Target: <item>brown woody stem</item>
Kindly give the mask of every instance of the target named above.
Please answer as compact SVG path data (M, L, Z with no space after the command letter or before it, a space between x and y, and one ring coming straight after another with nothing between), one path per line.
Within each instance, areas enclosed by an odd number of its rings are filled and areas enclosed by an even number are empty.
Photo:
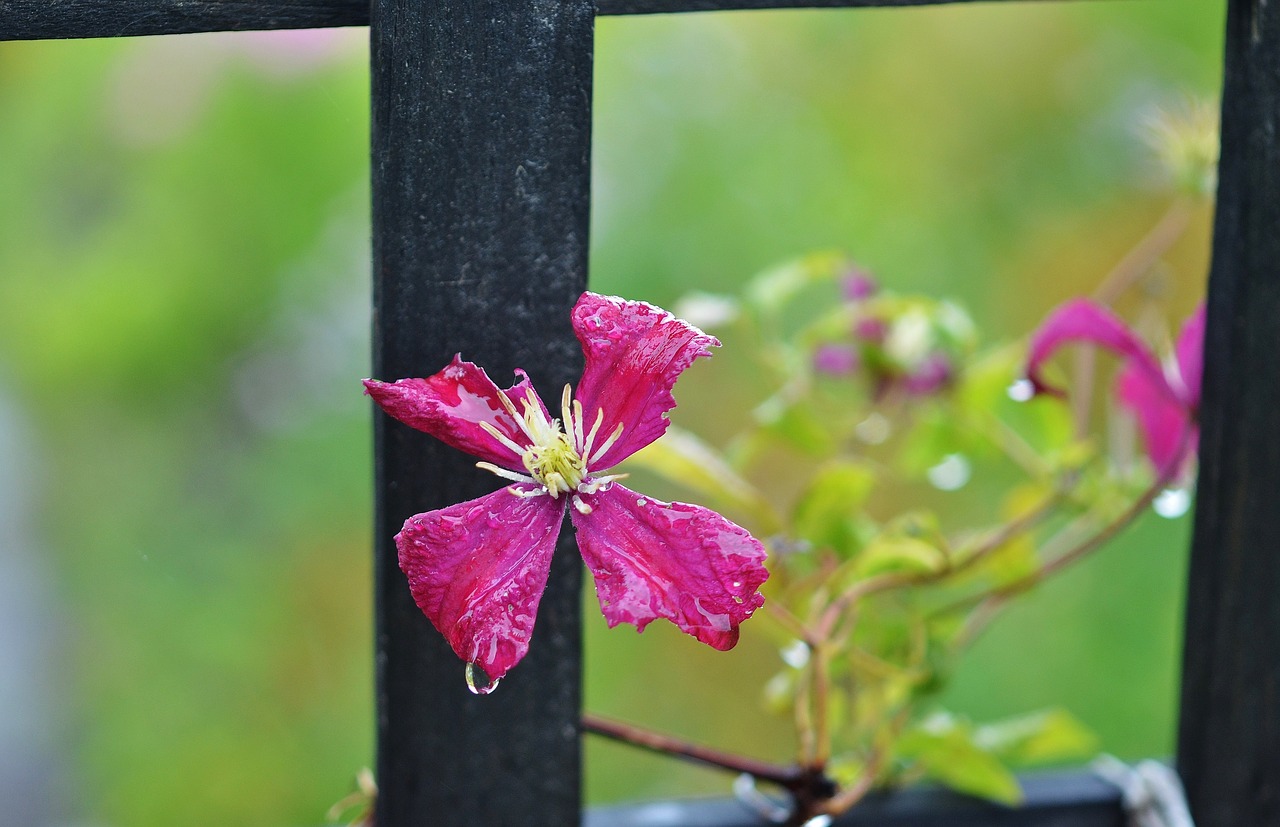
M581 726L584 731L651 751L731 772L747 774L758 780L773 783L790 790L795 789L804 783L805 774L800 768L775 764L728 753L628 724L585 713L581 717Z

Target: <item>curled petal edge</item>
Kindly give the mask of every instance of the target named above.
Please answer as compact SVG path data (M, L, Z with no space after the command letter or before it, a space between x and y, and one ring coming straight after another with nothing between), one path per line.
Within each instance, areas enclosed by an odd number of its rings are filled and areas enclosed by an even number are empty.
M499 389L482 368L463 360L459 354L443 369L430 377L402 379L392 383L369 379L364 380L365 391L387 414L409 426L429 434L457 449L510 470L522 471L521 454L511 446L524 448L531 442L508 409L508 404L519 412L532 387L524 371L517 371L518 382L506 390ZM505 443L481 426L484 422L506 438ZM542 405L535 392L533 398Z
M583 498L591 512L570 511L582 556L593 576L601 609L611 627L628 622L641 631L654 619L667 618L686 633L719 650L731 649L738 641L740 624L765 602L758 588L768 579L763 545L745 530L711 510L684 503L667 503L641 495L615 483L609 488Z
M1158 361L1144 342L1120 319L1110 311L1086 299L1075 299L1065 303L1053 311L1032 335L1028 349L1028 360L1025 371L1027 379L1031 381L1037 393L1046 393L1057 396L1065 396L1065 391L1047 383L1042 376L1043 364L1063 346L1070 343L1091 343L1102 347L1118 355L1140 373L1173 402L1181 402L1180 394L1169 383Z
M585 426L589 427L600 418L600 442L617 431L619 437L607 449L587 458L593 470L608 469L661 436L668 426L667 412L676 405L671 391L680 374L698 357L707 356L720 341L668 312L650 304L585 292L572 310L572 325L585 354L585 371L574 395L583 406Z

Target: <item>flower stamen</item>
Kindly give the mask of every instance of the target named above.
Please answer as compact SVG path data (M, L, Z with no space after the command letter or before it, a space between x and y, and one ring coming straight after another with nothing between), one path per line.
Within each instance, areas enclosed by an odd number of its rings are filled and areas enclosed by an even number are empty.
M596 417L592 427L582 446L582 452L584 456L590 456L592 452L592 448L600 427L603 421L603 408L598 408Z
M479 427L506 447L513 451L517 456L521 456L526 449L516 443L490 423L486 421L478 421ZM517 422L521 421L517 418Z
M620 422L607 439L588 459L588 463L594 463L607 453L608 449L612 447L621 436L624 430L624 424Z
M534 484L535 480L531 476L527 476L495 465L490 462L476 462L476 467L490 472L502 478L517 482Z

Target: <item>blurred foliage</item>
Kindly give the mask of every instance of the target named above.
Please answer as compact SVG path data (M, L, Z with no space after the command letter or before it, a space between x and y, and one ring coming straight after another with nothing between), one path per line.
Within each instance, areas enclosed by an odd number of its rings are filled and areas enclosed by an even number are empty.
M315 824L371 757L369 412L355 382L367 373L367 68L360 30L309 40L275 34L0 45L0 393L14 397L36 431L43 540L58 575L62 684L70 814L104 824ZM1018 334L1061 298L1086 291L1160 212L1163 197L1142 169L1132 132L1152 106L1218 88L1223 3L1171 0L1159 3L982 5L954 8L662 16L598 21L593 288L668 305L693 286L718 294L804 249L847 249L897 291L957 296L992 340ZM977 721L1060 704L1091 724L1109 751L1163 755L1171 748L1186 522L1148 520L1106 556L1068 574L992 629L947 691L946 706ZM793 752L786 726L763 712L756 688L778 666L775 643L749 631L731 654L712 653L657 625L642 636L607 631L587 599L587 700L592 709L779 761ZM724 790L722 777L589 741L588 798L599 800ZM680 386L677 422L702 435L726 434L751 416L756 368L718 358ZM1169 303L1183 316L1199 293L1208 237L1207 209L1173 253ZM995 513L990 488L973 484L928 504L953 513ZM857 534L858 526L833 525L813 503L814 531ZM775 467L776 483L798 490L802 481ZM835 470L852 498L857 469Z

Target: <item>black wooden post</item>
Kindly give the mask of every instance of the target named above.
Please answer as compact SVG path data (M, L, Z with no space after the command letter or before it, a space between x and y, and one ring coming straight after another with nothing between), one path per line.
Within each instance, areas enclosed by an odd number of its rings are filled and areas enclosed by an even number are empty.
M383 380L432 374L457 352L485 367L499 384L508 384L515 367L527 368L544 398L558 399L560 387L579 378L581 354L569 323L570 308L586 286L593 16L591 0L374 0L371 7L374 223L374 373ZM580 568L569 531L560 544L528 656L489 697L471 696L464 683L464 666L413 604L391 540L408 516L492 492L501 482L474 467L474 460L380 414L376 415L376 595L379 827L474 825L575 825L579 818Z
M1280 48L1280 7L1257 0L1231 0L1228 13L1222 119L1222 155L1208 304L1199 486L1188 593L1178 761L1198 827L1280 824L1280 426Z

